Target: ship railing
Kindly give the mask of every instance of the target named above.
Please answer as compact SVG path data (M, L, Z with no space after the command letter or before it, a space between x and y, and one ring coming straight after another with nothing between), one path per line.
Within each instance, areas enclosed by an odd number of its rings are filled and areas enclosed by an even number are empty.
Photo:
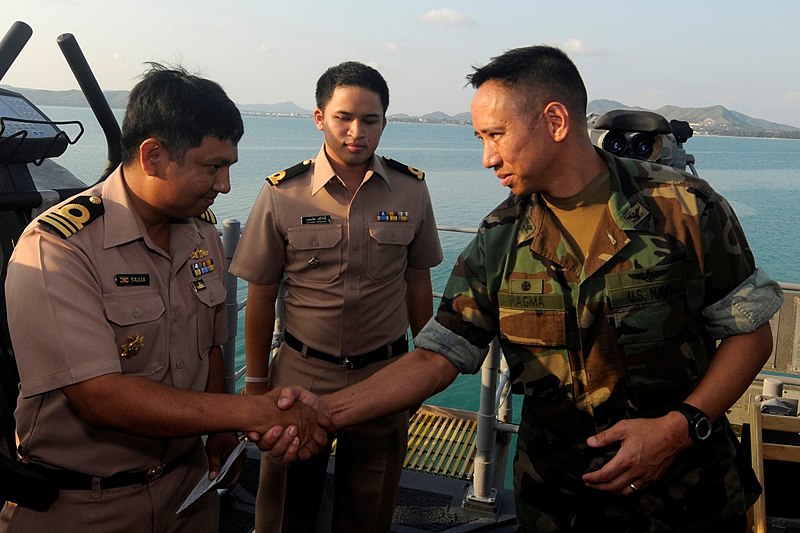
M510 435L518 432L518 426L512 422L513 406L509 383L509 372L498 343L495 338L481 369L480 401L477 416L477 430L472 481L462 502L465 507L480 513L493 514L498 506L498 490L504 487L510 439ZM246 367L235 368L239 313L246 305L247 299L238 302L238 278L228 272L226 279L227 295L226 303L228 326L228 338L223 348L227 392L234 393L238 382L245 375ZM225 219L222 224L222 237L227 265L231 262L241 234L241 222L235 219ZM282 294L279 295L276 305L276 321L272 345L273 352L279 345L282 328L283 306ZM439 231L462 233L477 233L475 228L448 226L438 226ZM434 298L441 298L441 293L435 293Z

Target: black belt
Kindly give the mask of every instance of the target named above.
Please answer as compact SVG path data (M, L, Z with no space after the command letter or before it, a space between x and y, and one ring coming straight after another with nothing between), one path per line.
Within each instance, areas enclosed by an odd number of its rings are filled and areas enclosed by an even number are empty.
M138 484L145 484L154 481L167 474L194 454L193 450L168 462L150 468L144 471L117 473L104 478L69 470L48 470L47 477L53 480L63 490L92 490L94 479L99 479L100 487L104 489L115 488Z
M345 356L339 357L317 350L306 345L287 331L284 331L284 340L288 346L302 354L331 363L338 365L342 368L350 370L361 369L372 363L385 360L408 352L408 344L407 335L403 334L400 338L390 344L381 347L364 354L353 356Z

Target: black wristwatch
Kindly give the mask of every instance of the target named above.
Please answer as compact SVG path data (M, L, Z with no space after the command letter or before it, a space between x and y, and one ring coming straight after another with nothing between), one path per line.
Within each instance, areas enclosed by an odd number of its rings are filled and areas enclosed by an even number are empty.
M679 412L687 419L688 425L689 435L694 443L702 442L708 439L712 432L712 423L709 417L701 410L696 407L685 403L681 403L673 410Z

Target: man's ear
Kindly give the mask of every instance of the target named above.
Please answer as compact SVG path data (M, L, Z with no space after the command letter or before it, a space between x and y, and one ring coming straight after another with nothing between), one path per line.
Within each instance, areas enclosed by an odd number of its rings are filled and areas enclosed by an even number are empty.
M321 131L323 130L323 126L324 118L323 111L318 108L316 108L313 113L313 117L315 124L316 128Z
M543 113L549 134L555 142L561 142L568 137L570 123L569 118L569 112L564 104L554 100L545 106Z
M160 175L160 170L166 160L168 162L168 155L165 147L157 138L146 138L140 145L139 150L139 161L142 171L147 175L152 176L156 176Z

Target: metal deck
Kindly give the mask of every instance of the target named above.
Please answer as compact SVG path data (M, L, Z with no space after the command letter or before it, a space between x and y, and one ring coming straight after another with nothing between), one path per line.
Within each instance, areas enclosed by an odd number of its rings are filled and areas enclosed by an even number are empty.
M393 533L426 532L445 532L449 533L479 531L513 532L517 530L513 494L507 490L499 491L495 508L490 511L467 510L462 507L462 502L470 484L476 447L477 415L471 412L424 405L412 416L409 426L409 445L397 497L392 529ZM260 453L254 445L247 448L247 462L237 487L222 496L222 511L220 529L221 533L251 533L254 527L254 505L258 484ZM320 509L317 533L327 533L333 498L332 472L335 461L335 447L329 462L326 489Z

